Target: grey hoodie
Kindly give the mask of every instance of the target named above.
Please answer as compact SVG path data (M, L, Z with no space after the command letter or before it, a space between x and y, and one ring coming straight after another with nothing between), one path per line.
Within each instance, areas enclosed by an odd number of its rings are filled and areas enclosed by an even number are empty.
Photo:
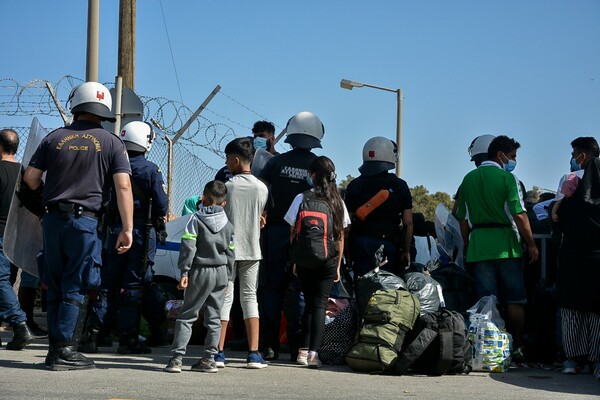
M231 280L235 258L234 251L235 247L234 242L234 230L232 225L228 220L226 214L221 206L210 206L202 208L198 211L191 215L181 239L181 243L178 262L179 269L181 270L182 276L186 275L193 265L197 266L208 267L227 266L229 280Z

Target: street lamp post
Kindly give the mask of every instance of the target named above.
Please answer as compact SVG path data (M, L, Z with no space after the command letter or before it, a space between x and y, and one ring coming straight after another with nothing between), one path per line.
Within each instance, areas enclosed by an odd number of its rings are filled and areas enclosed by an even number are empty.
M398 155L398 161L396 164L396 175L401 178L401 166L402 128L401 124L402 120L402 89L391 89L379 86L358 82L345 79L342 79L340 83L340 87L346 89L351 90L354 88L368 87L372 88L386 91L391 92L395 92L397 96L397 115L396 138L397 147Z

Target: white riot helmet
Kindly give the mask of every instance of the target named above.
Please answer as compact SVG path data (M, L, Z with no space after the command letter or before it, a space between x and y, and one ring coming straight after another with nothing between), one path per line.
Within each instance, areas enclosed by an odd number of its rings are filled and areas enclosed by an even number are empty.
M154 142L156 135L151 125L148 123L141 121L132 121L124 126L121 131L120 136L125 144L128 151L145 152L150 151L153 142Z
M111 111L112 107L112 99L109 90L103 85L97 82L87 82L73 88L69 96L69 101L71 109L71 113L74 115L81 113L88 113L96 115L107 121L113 122L117 121L114 115Z
M486 134L477 137L473 140L468 148L468 152L471 158L470 160L480 165L483 161L487 160L488 150L490 144L496 136L490 134Z
M285 142L295 147L308 149L317 148L321 148L321 141L324 135L324 127L321 121L314 113L305 111L297 114L290 118L286 126L287 137L286 137Z
M379 173L393 169L398 161L398 153L396 143L384 137L373 137L366 142L364 146L362 155L363 159L363 164L359 167L359 171L362 175L367 176L375 175Z

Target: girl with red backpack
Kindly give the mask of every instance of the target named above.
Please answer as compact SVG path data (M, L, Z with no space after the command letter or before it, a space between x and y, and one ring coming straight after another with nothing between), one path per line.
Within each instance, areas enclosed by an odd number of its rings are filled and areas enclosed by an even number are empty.
M302 321L302 340L297 359L298 364L307 365L311 368L318 368L322 365L317 354L325 327L325 315L328 298L334 282L339 281L341 260L344 243L344 230L350 223L349 215L339 193L336 183L335 166L329 158L320 155L310 164L307 180L313 188L296 196L284 218L291 225L290 236L290 257L293 263L293 273L298 276L305 299L305 309Z

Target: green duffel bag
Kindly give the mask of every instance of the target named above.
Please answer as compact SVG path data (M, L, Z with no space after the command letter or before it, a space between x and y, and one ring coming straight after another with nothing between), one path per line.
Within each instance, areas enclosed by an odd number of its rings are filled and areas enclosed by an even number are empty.
M418 299L410 293L404 290L397 290L390 289L376 291L369 300L366 308L362 326L352 348L346 357L347 364L354 370L364 372L389 372L393 370L403 343L406 332L412 328L419 315L420 307Z

